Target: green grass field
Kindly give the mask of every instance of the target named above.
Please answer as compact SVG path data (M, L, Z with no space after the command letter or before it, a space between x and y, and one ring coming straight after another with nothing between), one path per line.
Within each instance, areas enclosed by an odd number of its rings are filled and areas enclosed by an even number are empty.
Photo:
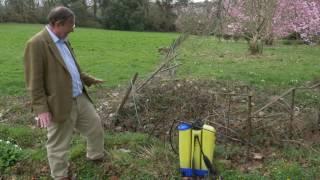
M177 70L177 78L194 78L241 81L262 89L286 88L303 85L310 81L316 81L320 79L319 59L320 55L319 46L293 45L289 46L278 43L273 46L266 46L262 56L250 56L245 41L234 42L224 41L220 42L214 38L190 36L177 51L178 55L174 63L183 63ZM43 25L18 24L0 24L0 139L9 140L21 146L25 155L21 162L11 168L3 169L0 161L0 180L3 172L4 178L27 179L32 179L32 173L41 174L40 179L48 179L49 175L44 145L46 140L45 131L38 129L32 129L30 122L31 116L24 104L25 89L23 71L23 53L25 42L34 34L43 28ZM126 85L134 73L138 72L140 78L145 78L161 63L158 48L168 46L180 34L172 33L130 32L112 31L96 29L77 28L75 33L70 34L70 38L78 60L83 70L106 81L104 88L115 88L119 85ZM160 140L141 133L116 133L106 132L106 148L110 154L110 163L98 167L85 161L85 142L75 135L71 152L71 159L75 166L75 170L82 179L98 178L105 179L116 177L123 179L178 179L178 158L171 150L167 144ZM320 159L318 154L298 146L287 146L274 149L275 156L263 160L263 166L252 164L256 169L249 172L241 171L240 167L235 168L228 167L222 162L216 163L225 179L302 179L311 180L320 178ZM19 115L13 122L7 121L1 122L2 118L7 112ZM220 143L216 149L216 157L221 160L227 155ZM242 147L233 146L230 153L241 154L246 150ZM312 147L319 151L320 147ZM18 100L14 99L18 95Z
M163 33L147 33L111 31L95 29L77 28L75 33L70 34L70 39L80 65L83 70L106 81L105 86L110 87L114 87L125 82L128 82L135 72L139 72L140 77L144 77L149 72L153 70L160 59L157 48L169 45L177 36L177 34ZM0 25L0 70L0 88L0 95L18 95L24 93L23 57L25 42L33 35L42 29L43 25L2 24Z
M190 37L183 45L178 52L177 62L184 63L178 70L178 75L182 77L205 78L216 79L239 80L256 85L269 86L285 86L299 85L312 80L319 79L320 75L320 68L318 67L320 54L319 47L311 47L302 45L298 46L292 46L277 44L275 46L265 47L264 56L249 56L246 43L242 41L236 42L219 42L213 38ZM77 28L75 33L70 34L70 38L78 60L83 70L93 75L106 80L105 87L114 87L128 81L136 71L142 78L155 69L159 62L160 56L158 52L158 48L168 46L179 35L172 33L150 33L111 31L95 29ZM24 93L23 58L24 45L31 36L43 28L43 25L0 24L0 70L1 68L0 77L0 95L18 95Z
M213 38L207 38L191 37L180 51L181 56L179 57L181 62L184 63L183 68L179 69L181 75L192 77L207 78L244 81L253 85L265 87L280 86L285 87L304 84L307 81L315 80L320 78L319 58L320 52L318 46L312 47L303 45L297 46L293 46L283 45L279 43L272 46L265 46L263 56L249 56L247 43L245 41L233 42L220 42Z

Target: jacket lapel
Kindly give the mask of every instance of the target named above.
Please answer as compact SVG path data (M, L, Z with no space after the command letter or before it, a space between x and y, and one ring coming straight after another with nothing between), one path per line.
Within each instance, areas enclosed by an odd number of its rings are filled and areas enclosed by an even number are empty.
M75 63L78 69L79 73L81 72L79 64L78 64L76 59L75 56L73 49L71 46L71 42L70 44L69 40L67 40L66 43L65 43L70 52L73 57Z
M44 31L43 34L44 32L44 37L46 41L48 44L48 46L51 52L55 58L65 69L67 72L68 70L64 61L61 56L59 51L49 34L49 33L46 29L42 30Z

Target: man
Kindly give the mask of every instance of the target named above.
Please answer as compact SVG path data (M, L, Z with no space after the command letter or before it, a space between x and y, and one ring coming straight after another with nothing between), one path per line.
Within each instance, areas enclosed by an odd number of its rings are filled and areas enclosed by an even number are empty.
M68 34L74 30L75 24L75 15L71 10L63 6L59 6L52 9L48 16L49 24L40 32L30 39L27 43L24 56L25 73L27 89L31 96L32 109L36 116L38 126L42 128L47 128L47 154L51 172L51 176L55 179L68 179L68 154L71 140L74 128L87 138L87 153L86 155L89 160L98 160L103 158L104 154L104 133L101 121L92 104L84 85L90 86L96 84L102 83L103 81L92 77L82 72L77 64L73 50L67 38Z

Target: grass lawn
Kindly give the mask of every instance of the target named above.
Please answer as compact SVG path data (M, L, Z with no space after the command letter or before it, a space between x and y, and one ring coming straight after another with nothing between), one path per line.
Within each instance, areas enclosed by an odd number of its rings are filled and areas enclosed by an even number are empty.
M177 78L210 79L240 81L262 89L285 89L290 87L304 85L308 82L313 82L320 79L319 59L320 55L319 46L293 45L289 46L278 43L273 46L266 46L262 56L252 56L248 54L247 45L244 41L233 42L227 41L220 42L214 38L190 36L177 51L178 55L174 63L183 63L177 70ZM17 164L10 166L1 161L2 154L0 152L0 178L31 179L34 173L42 179L48 179L49 175L44 145L46 140L45 131L34 129L31 123L32 116L24 104L25 96L25 89L23 71L23 53L25 42L34 34L43 28L43 25L20 24L0 24L0 139L18 144L22 149L22 158L18 153L6 158L22 160ZM75 33L70 34L71 42L83 71L105 80L104 89L114 89L119 85L126 85L135 72L139 72L139 78L147 77L160 63L161 56L157 48L168 46L179 34L171 33L134 32L114 31L84 28L77 28ZM128 132L123 133L107 132L105 139L110 161L102 166L96 166L85 161L85 143L79 136L75 136L71 151L72 169L83 179L97 178L105 179L119 177L123 179L178 179L178 157L171 150L168 143L145 134ZM312 151L296 146L273 147L274 156L266 157L263 162L252 163L253 170L248 172L219 161L230 154L243 154L246 150L241 146L232 146L231 151L225 152L224 145L218 144L216 149L217 165L225 179L320 179L320 155ZM12 119L4 119L8 113L14 114ZM320 151L320 146L314 147L315 150Z
M160 59L158 51L158 48L169 45L177 36L177 34L171 33L148 33L111 31L96 29L77 28L75 32L70 34L70 39L80 65L83 71L87 72L106 81L105 87L114 87L125 82L128 82L135 72L139 72L140 77L144 77L149 72L153 70ZM24 47L27 40L33 35L42 29L44 25L16 24L0 24L0 74L0 95L20 95L24 93L23 57Z
M178 70L179 75L190 77L221 79L230 80L238 80L246 82L256 86L269 87L278 87L276 86L288 87L302 85L307 81L318 80L320 79L319 57L320 55L319 46L310 47L305 45L293 46L284 45L280 43L278 43L273 46L265 46L263 55L259 56L249 56L247 43L245 41L231 42L220 42L214 38L191 37L183 46L180 51L181 56L179 56L178 61L184 64L182 68Z

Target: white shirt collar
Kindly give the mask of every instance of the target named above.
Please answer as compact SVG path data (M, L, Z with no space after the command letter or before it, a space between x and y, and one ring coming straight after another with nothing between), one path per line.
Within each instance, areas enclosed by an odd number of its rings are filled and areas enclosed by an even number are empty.
M47 25L45 26L47 30L48 31L50 36L54 43L58 43L60 41L65 41L65 39L59 39L55 33L53 32L52 31L49 26L51 25Z

